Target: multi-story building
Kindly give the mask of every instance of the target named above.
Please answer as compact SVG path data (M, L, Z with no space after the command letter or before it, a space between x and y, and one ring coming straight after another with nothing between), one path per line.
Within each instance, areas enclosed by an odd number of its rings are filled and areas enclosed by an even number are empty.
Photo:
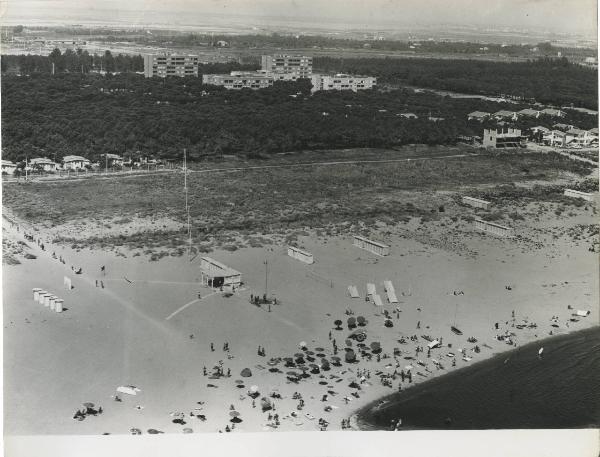
M344 74L329 75L313 74L311 78L313 92L321 90L350 90L354 91L371 89L376 86L376 78L367 76L356 76Z
M190 55L162 54L156 55L144 54L144 74L147 78L156 76L164 78L168 76L179 76L177 77L193 76L198 77L198 66L199 60L198 56Z
M310 78L312 75L312 57L297 55L263 55L261 58L261 70L273 76L274 80L294 80L304 78Z
M215 85L224 87L227 89L235 89L239 90L244 88L257 89L267 88L272 86L274 80L272 76L263 72L238 72L234 71L229 74L207 74L203 75L203 84Z
M483 142L483 147L502 148L526 148L526 137L521 135L521 130L509 128L505 133L504 129L500 131L488 129L484 129Z

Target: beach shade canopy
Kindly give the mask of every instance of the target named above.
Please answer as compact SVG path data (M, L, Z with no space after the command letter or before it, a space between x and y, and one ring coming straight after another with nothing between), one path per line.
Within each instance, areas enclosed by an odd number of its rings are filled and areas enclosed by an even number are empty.
M249 368L245 368L241 371L240 375L243 377L251 377L252 375L252 373L250 369Z
M87 402L83 403L83 406L87 408L92 408L96 405L94 403L90 402Z
M258 392L259 389L257 385L253 385L250 387L250 391L253 392L253 393Z
M181 431L185 434L189 434L193 433L193 429L189 428L185 428Z
M240 413L237 411L230 411L229 414L231 417L236 417L240 416Z
M137 393L141 391L140 389L134 386L128 385L126 386L121 386L117 387L116 391L120 393L131 395L137 395Z

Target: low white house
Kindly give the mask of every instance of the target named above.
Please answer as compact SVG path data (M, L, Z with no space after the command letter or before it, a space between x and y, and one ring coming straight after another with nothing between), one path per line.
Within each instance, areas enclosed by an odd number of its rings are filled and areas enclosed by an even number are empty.
M90 160L80 156L68 155L63 158L63 169L70 170L83 169L91 164Z
M16 169L18 167L11 161L5 160L1 160L1 172L4 174L12 175Z
M109 153L104 155L103 156L102 165L115 166L123 166L124 162L124 158L118 155Z
M33 170L39 170L47 172L56 171L58 164L47 158L34 158L29 161L28 164Z

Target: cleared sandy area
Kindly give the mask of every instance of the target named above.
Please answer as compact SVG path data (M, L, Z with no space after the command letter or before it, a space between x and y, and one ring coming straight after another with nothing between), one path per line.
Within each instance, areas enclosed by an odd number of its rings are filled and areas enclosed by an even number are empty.
M377 373L391 374L412 365L412 385L513 347L494 338L507 330L516 334L511 339L519 345L534 339L598 324L598 254L589 251L589 240L575 241L567 230L580 224L596 224L594 213L577 207L573 216L553 214L552 204L546 204L546 210L535 217L536 208L520 208L533 217L514 222L519 239L501 239L474 231L467 221L437 220L422 225L415 220L392 226L380 224L371 231L371 237L391 245L391 256L380 257L352 246L350 237L312 234L298 239L301 246L314 254L317 263L309 266L287 257L284 244L209 253L213 257L243 273L244 289L229 297L199 286L199 258L167 257L153 263L143 256L120 256L112 252L84 249L77 252L66 246L47 243L43 252L34 241L27 244L37 259L3 267L5 434L76 434L129 433L131 428L179 433L188 426L195 432L222 432L230 423L231 404L241 415L234 431L319 430L318 418L327 419L330 430L336 430L361 406L411 383L394 378L391 387L383 386ZM271 358L294 357L302 340L313 352L318 346L330 361L334 349L330 337L336 340L342 360L346 344L348 309L366 318L367 343L379 341L383 349L380 361L358 358L358 363L335 366L294 383L288 381L283 361L276 366L282 373L269 372ZM374 283L384 299L383 280L393 281L400 304L378 307L364 300L367 282ZM66 312L58 314L33 301L32 290L38 286L65 299ZM268 263L268 294L276 296L279 304L263 309L249 303L250 294L265 293L265 259ZM6 236L22 240L23 229L47 241L55 234L21 225L19 233L3 220ZM417 356L427 367L416 364L415 347L428 345L422 336L443 337L443 347ZM73 414L87 400L103 407L103 414L73 421ZM121 395L123 402L113 401L116 387L131 384L142 389L136 396ZM359 389L348 386L359 370L371 372ZM232 376L211 379L212 368L220 363ZM260 400L264 395L274 402L275 410L262 412ZM255 384L260 392L254 407L247 391ZM361 299L348 298L347 286L357 285ZM172 423L172 412L185 412L185 424ZM591 315L570 321L576 309L591 310ZM383 308L392 315L393 328L384 327ZM63 276L72 278L74 290L63 288ZM305 406L298 411L299 400L291 397L296 391L301 394ZM473 335L482 352L473 353L474 344L466 341ZM268 414L279 414L279 426L268 420ZM464 362L457 349L464 349L472 361ZM537 328L515 328L524 322L537 324ZM252 377L240 377L241 370L250 367ZM343 330L334 330L335 319L343 320ZM462 337L451 332L451 324L463 330ZM51 257L53 252L65 259L65 265ZM435 369L433 358L442 362L444 369ZM71 266L83 269L82 275L74 275ZM265 357L257 355L258 345L265 348ZM276 388L282 399L268 397ZM243 380L244 388L237 388L235 380ZM223 343L229 342L230 352L223 351ZM394 359L394 347L402 352ZM404 335L407 344L397 342Z

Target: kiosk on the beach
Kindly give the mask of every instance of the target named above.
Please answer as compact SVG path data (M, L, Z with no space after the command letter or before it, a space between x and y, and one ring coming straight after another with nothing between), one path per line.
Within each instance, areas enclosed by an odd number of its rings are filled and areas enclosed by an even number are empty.
M314 258L312 253L305 251L294 246L288 246L287 251L288 256L308 264L314 264Z
M510 237L514 236L514 231L512 228L500 225L492 222L486 221L479 219L475 219L474 223L474 227L479 230L498 236L503 237Z
M223 287L234 290L241 286L241 273L209 257L202 257L200 262L201 278L202 284L210 287L217 288Z

